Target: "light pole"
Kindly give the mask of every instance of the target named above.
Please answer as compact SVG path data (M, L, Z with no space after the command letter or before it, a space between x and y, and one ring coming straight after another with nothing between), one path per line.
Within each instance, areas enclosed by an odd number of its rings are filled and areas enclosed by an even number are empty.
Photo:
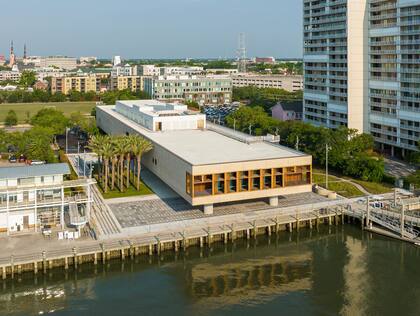
M326 145L326 189L328 189L328 166L329 150L331 150L331 148L327 143Z
M65 136L65 140L66 154L68 153L68 133L69 129L70 128L66 127L65 134L66 134Z

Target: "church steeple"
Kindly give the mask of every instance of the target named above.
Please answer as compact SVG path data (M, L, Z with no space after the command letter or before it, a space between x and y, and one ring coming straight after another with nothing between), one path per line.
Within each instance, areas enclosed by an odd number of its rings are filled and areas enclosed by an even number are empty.
M24 51L23 58L26 59L27 57L27 51L26 42L24 45Z
M11 66L12 68L15 63L15 57L14 50L13 39L11 42L10 52L9 63L10 68Z

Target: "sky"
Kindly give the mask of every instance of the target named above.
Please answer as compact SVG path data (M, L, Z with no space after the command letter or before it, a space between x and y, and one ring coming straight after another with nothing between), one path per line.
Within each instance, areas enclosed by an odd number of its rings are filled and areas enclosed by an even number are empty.
M296 58L302 56L302 0L296 0L11 0L0 0L0 55L8 56L11 39L15 44L15 53L19 56L23 55L23 47L26 42L29 55L96 56L109 59L114 55L120 55L124 58L218 58L235 57L240 33L246 34L247 57L266 56Z

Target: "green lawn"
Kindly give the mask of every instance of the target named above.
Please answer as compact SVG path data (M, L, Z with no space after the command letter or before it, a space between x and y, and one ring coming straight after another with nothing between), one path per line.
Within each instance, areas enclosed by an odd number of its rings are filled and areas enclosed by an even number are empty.
M129 189L126 189L123 193L118 190L110 191L109 189L107 193L104 193L101 186L97 185L98 188L104 198L107 199L119 198L136 196L147 195L153 194L153 191L146 185L142 182L141 182L139 191L135 190L137 189L131 185Z
M356 187L350 183L348 182L330 182L328 186L328 189L335 192L340 195L349 198L364 196L363 192L362 192ZM323 187L325 187L325 183L323 184L319 184Z
M376 183L359 180L351 180L354 181L356 183L360 184L363 188L372 194L382 194L392 192L393 190L392 186L387 184Z
M87 114L90 114L92 109L95 107L95 102L59 102L57 103L51 102L47 103L8 103L0 104L0 122L4 122L6 116L9 110L14 110L17 114L19 123L24 123L27 119L27 112L29 112L29 116L33 116L40 110L47 107L52 107L62 111L65 115L69 115L74 112L79 112Z
M332 182L340 180L335 176L329 175L329 189L330 189L346 197L363 195L361 191L355 187L350 183L341 182L343 183ZM389 184L369 182L356 179L346 176L342 176L343 179L349 180L360 185L371 194L381 194L385 193L392 192L392 188ZM313 168L313 182L325 187L325 169ZM345 189L345 194L341 194L338 189ZM333 187L336 186L337 190Z

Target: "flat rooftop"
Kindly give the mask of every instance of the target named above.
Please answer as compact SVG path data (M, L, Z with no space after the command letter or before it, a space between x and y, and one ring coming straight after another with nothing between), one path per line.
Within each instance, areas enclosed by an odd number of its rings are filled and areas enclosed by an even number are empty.
M22 166L0 167L0 179L6 179L27 178L41 176L61 175L70 174L70 170L67 163L54 163L50 164L36 165Z
M155 143L161 146L192 165L203 165L262 160L288 158L309 156L301 152L282 146L261 141L248 143L223 135L220 133L206 129L202 130L181 130L162 132L153 132L147 129L118 113L114 110L114 106L99 106L99 108Z

